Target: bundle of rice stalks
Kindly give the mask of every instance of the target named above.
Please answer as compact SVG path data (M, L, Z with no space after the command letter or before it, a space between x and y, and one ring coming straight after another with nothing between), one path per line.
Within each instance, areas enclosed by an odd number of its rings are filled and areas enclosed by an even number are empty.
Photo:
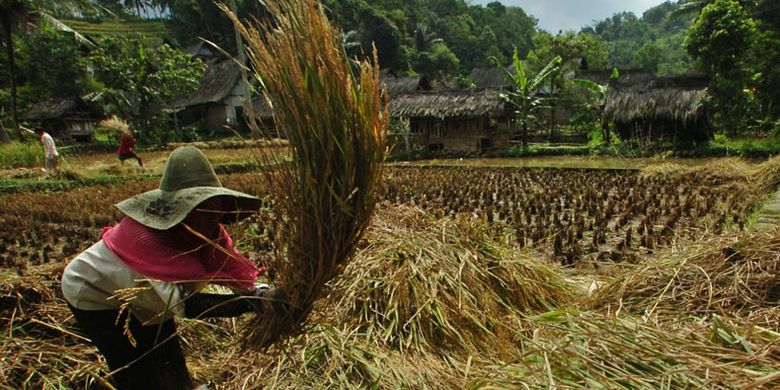
M274 153L277 149L264 149L263 159L270 165L280 162L279 169L262 171L278 200L279 211L286 219L285 228L277 237L283 252L273 266L278 272L277 285L289 293L290 311L284 316L261 316L249 327L248 346L265 347L282 336L293 333L311 311L313 302L321 295L324 285L341 271L352 255L356 244L369 223L377 198L385 152L386 134L390 118L381 87L376 52L373 62L350 62L341 43L339 31L329 22L321 5L316 0L281 0L266 3L272 21L246 26L225 9L246 40L246 51L264 89L265 98L273 108L276 127L289 142L292 159L288 164L289 154Z
M591 297L587 305L593 308L610 308L615 311L628 310L648 318L677 321L682 314L693 316L708 316L724 312L733 317L739 316L752 317L759 323L780 330L780 316L767 316L767 310L774 311L780 303L780 232L756 232L708 237L686 244L684 248L671 248L645 263L634 267L599 289Z
M103 131L117 135L126 134L131 134L129 124L122 119L114 115L110 118L101 121L97 124Z
M3 328L0 337L0 389L45 388L87 388L108 386L108 382L101 375L97 351L69 327L71 315L59 291L59 280L64 266L60 263L52 263L28 268L23 276L8 272L0 274L0 324Z
M344 319L376 342L400 351L435 352L447 355L453 352L490 355L502 352L513 344L512 323L507 316L545 311L570 303L575 295L575 288L563 279L560 269L503 247L489 238L488 224L471 222L466 216L436 220L418 208L394 207L381 211L368 231L368 243L334 283L326 305L339 318Z
M756 173L756 166L741 158L732 157L728 158L718 159L701 166L692 166L669 162L648 165L640 170L640 175L645 177L660 176L686 178L690 178L691 175L725 179L740 180L746 180L751 177Z
M732 328L721 326L720 331L740 338L740 345L712 341L713 324L701 324L680 329L660 328L627 318L605 317L601 314L554 311L529 319L537 328L533 336L523 342L527 346L514 362L504 365L495 365L483 382L471 388L493 388L497 386L516 388L550 388L565 389L576 388L605 389L693 389L776 388L780 383L777 368L780 363L780 352L765 348L780 341L780 335L773 336L771 342L755 336L755 343L737 334Z

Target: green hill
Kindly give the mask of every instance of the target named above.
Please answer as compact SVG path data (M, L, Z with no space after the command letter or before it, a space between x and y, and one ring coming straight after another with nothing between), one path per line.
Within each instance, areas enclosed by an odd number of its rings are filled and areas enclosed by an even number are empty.
M61 21L81 34L96 38L108 35L115 36L127 36L140 35L153 40L164 40L166 33L166 28L164 22L160 21L95 21L71 19L65 19Z

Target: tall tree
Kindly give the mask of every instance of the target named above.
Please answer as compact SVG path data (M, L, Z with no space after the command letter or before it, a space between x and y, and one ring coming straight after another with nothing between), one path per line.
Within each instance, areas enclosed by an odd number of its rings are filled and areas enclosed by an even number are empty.
M757 32L756 25L742 6L736 0L716 0L704 7L700 16L687 34L685 45L690 54L698 60L703 71L711 77L709 89L718 123L728 131L738 131L743 123L747 109L748 97L744 90L751 75L747 66L751 45L755 40Z
M81 96L89 91L90 79L87 69L87 62L80 49L79 44L70 34L47 27L40 31L27 36L18 49L18 56L21 71L19 73L26 82L27 90L31 92L35 100Z
M10 108L13 126L19 133L19 125L17 108L16 55L14 45L14 35L21 27L37 22L40 18L55 15L71 15L83 10L95 9L98 5L90 0L0 0L0 25L2 29L3 39L6 49L8 63L9 85L11 91L10 102ZM7 136L0 135L0 139L7 139Z

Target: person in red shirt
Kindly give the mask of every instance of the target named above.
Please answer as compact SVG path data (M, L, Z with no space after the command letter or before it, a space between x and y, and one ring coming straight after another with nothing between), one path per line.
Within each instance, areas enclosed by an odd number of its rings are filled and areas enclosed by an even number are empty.
M132 132L128 130L127 132L122 132L119 141L118 157L120 162L124 163L124 160L132 158L136 159L140 167L144 167L143 162L141 158L135 153L134 148L136 140Z

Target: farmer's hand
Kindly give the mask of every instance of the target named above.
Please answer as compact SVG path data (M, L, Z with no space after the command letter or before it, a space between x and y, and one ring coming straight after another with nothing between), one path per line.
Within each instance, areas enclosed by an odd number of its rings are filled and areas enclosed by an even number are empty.
M289 306L288 297L284 290L277 288L270 288L266 285L262 285L255 288L253 296L258 298L252 300L256 303L257 311L262 311L268 308L272 309L277 315L281 315L287 312Z

